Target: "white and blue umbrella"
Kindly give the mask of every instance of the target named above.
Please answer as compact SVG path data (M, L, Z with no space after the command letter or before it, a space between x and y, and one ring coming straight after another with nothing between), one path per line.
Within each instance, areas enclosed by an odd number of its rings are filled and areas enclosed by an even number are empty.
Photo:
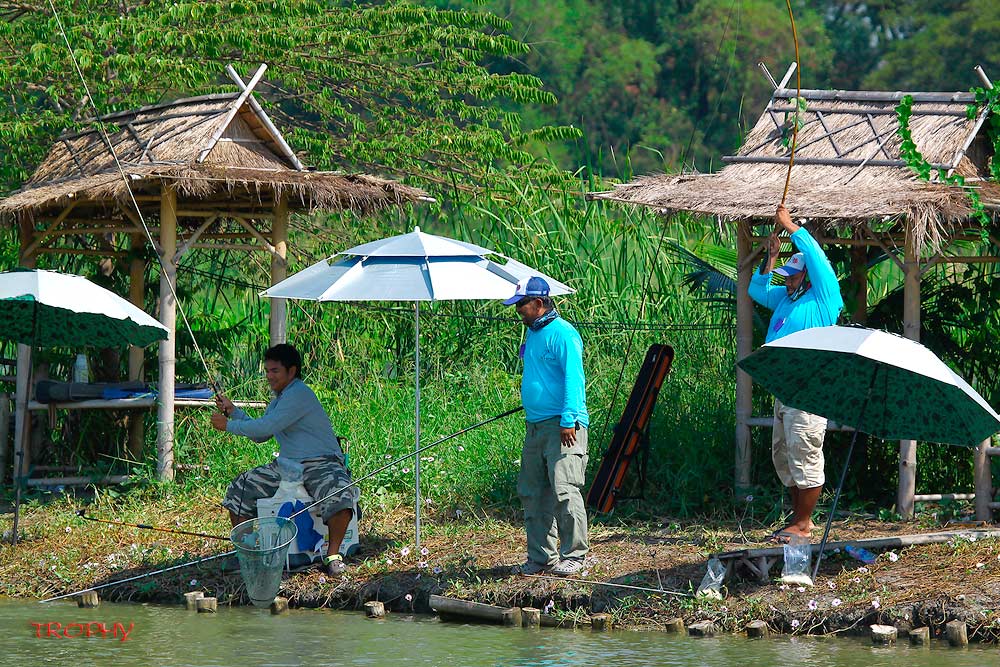
M548 281L551 295L571 294L573 289L534 269L493 251L473 244L424 233L417 227L413 232L360 245L327 258L299 272L261 293L264 297L327 301L402 301L414 303L415 329L415 451L420 445L419 303L423 301L507 299L512 295L517 282L524 278L539 276ZM414 462L415 479L415 539L418 549L420 544L420 502L419 455Z

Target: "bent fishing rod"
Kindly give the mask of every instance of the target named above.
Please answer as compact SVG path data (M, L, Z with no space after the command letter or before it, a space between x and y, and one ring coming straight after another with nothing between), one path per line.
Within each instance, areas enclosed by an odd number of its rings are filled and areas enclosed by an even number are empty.
M519 406L460 430L419 448L380 467L374 471L340 488L289 516L289 521L317 504L337 495L401 462L405 461L429 449L470 431L521 411L523 407ZM41 603L67 598L88 591L97 590L148 577L215 559L235 554L235 551L229 551L147 573L133 577L79 590L43 600ZM157 527L150 524L135 524L98 519L85 516L83 509L76 512L79 517L96 522L162 532L184 534L225 541L232 541L227 537Z

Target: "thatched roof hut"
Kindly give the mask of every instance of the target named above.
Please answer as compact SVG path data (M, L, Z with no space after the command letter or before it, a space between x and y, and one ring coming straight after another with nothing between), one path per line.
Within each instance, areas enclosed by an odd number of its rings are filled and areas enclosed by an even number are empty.
M188 98L100 117L115 150L112 156L100 131L88 120L89 129L61 135L25 186L0 202L0 213L38 217L75 201L89 200L91 204L77 207L76 216L91 208L93 213L105 213L113 202L128 203L128 190L115 162L115 154L135 195L158 195L162 184L170 184L182 199L225 200L232 208L270 208L281 195L286 195L290 209L351 210L362 213L427 197L421 190L374 176L306 170L253 98L232 93Z
M823 244L849 245L855 305L854 321L865 321L869 251L884 252L904 275L904 336L920 340L920 282L923 272L935 265L1000 262L999 256L971 256L950 246L955 241L981 240L980 222L970 220L971 204L964 190L938 180L937 169L959 174L977 191L986 210L1000 210L1000 186L988 178L993 149L984 127L989 112L974 108L975 96L967 92L914 92L909 126L912 138L925 160L935 168L931 182L919 180L902 157L897 108L906 93L896 92L789 89L786 85L795 69L791 66L736 155L723 157L726 166L718 173L644 176L590 198L648 206L664 214L685 211L714 216L736 224L738 256L736 358L750 354L753 341L753 307L747 292L767 232L755 235L754 222L770 222L783 195L790 156L789 143L796 96L805 100L786 204L792 214ZM750 426L771 427L770 416L752 416L751 380L742 370L736 370L735 484L738 494L750 485ZM915 500L925 499L915 493L916 442L901 441L897 511L911 517ZM989 440L981 445L975 457L977 519L990 518ZM992 87L982 70L977 71L985 85ZM1000 248L1000 239L990 237L993 244Z
M901 157L896 109L905 92L802 90L799 95L807 104L798 138L786 205L794 216L812 220L824 227L856 226L875 219L906 218L918 233L918 248L925 242L937 248L949 229L964 222L970 212L969 201L960 188L919 180ZM796 90L780 88L775 93L736 155L721 158L726 165L719 173L645 176L591 197L652 207L664 212L685 211L718 216L727 220L772 218L776 204L781 201L790 154L790 122ZM969 118L967 108L976 101L971 92L913 94L912 114L909 124L915 144L930 164L961 174L978 187L987 204L1000 203L1000 187L983 182L992 148L983 131L983 114Z
M226 71L240 92L193 97L111 114L83 123L88 129L61 135L25 186L0 202L0 219L17 221L22 266L34 267L39 254L96 256L121 260L120 270L129 271L130 299L141 308L144 303L145 251L152 241L159 263L159 318L172 334L159 347L157 422L158 475L163 479L173 479L174 370L177 311L175 281L179 261L185 253L201 248L269 253L271 284L285 279L290 212L318 209L364 213L430 199L422 190L374 176L313 171L304 167L251 92L267 68L263 64L246 84L231 66ZM271 345L285 340L285 302L281 298L269 300ZM30 430L30 420L24 420L29 392L27 371L17 375L18 443L22 443L21 424ZM142 454L142 418L130 422L129 450L137 458ZM133 348L129 355L129 379L142 376L143 352ZM124 407L119 401L97 401L101 407ZM19 453L21 464L27 470L27 452Z

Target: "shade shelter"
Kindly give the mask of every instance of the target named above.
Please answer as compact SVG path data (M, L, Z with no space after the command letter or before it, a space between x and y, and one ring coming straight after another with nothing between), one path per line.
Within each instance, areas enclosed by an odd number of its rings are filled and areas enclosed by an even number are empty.
M157 429L158 476L165 480L173 479L174 381L177 308L171 288L181 256L195 250L228 250L269 255L271 284L285 278L290 213L320 210L365 213L428 199L421 190L375 176L318 171L305 167L252 94L267 69L263 64L246 83L230 66L227 71L238 91L181 99L100 117L111 143L89 121L87 130L62 134L24 187L0 202L0 217L18 226L21 266L34 267L40 254L95 256L120 262L130 275L130 301L142 307L148 242L142 221L149 226L160 263L159 318L171 333L160 345ZM285 303L279 300L270 302L270 343L285 341ZM26 356L19 349L18 396L28 396L30 368L22 367ZM133 348L129 354L129 379L139 379L143 375L141 350ZM142 441L141 419L136 419L130 435L130 450L136 457Z
M741 359L752 351L752 303L746 292L759 258L759 245L769 232L775 209L782 197L789 160L789 129L796 96L805 100L786 205L821 244L849 247L857 310L845 315L863 323L867 300L867 249L880 247L904 273L904 336L917 341L920 337L920 283L923 273L937 265L1000 261L1000 256L971 256L955 242L980 240L979 223L970 219L971 207L966 193L933 177L930 183L917 178L902 155L897 108L906 93L883 91L796 90L786 87L794 71L794 64L776 87L761 116L735 155L722 157L726 165L719 173L644 176L592 198L650 207L665 215L682 210L714 217L737 228L738 250L736 358ZM934 167L962 175L977 191L988 210L1000 208L1000 186L987 180L992 147L984 129L988 114L981 109L970 118L967 107L976 103L970 92L912 92L913 105L909 125L916 146ZM771 417L752 415L750 376L737 369L736 398L735 487L742 490L750 485L750 428L771 426ZM900 443L898 510L904 516L912 516L915 495L916 442L909 439ZM987 440L976 449L977 515L985 519L1000 503L992 503L987 456L993 451ZM993 87L980 69L982 84Z
M351 248L319 262L273 286L261 294L270 298L289 298L320 301L404 301L414 303L414 348L415 426L414 433L415 545L420 547L420 385L420 303L450 300L502 300L510 297L519 281L534 276L542 277L549 283L552 296L573 293L571 288L536 270L498 253L473 244L421 232L418 226L413 232L374 241Z

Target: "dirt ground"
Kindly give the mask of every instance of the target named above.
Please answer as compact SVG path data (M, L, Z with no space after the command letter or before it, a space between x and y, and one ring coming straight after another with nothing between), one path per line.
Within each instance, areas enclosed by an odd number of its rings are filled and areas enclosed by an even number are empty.
M342 578L330 579L314 569L284 576L281 593L293 606L359 609L369 600L382 600L390 611L430 612L429 597L436 594L502 606L535 606L565 625L586 624L593 613L607 613L615 627L656 629L679 617L687 624L709 620L722 632L742 632L750 621L764 620L774 632L794 634L866 634L871 623L894 625L902 631L928 625L933 636L941 636L946 621L965 620L971 641L1000 643L1000 540L992 538L919 546L882 552L875 563L867 566L840 553L826 558L813 587L782 585L780 561L768 582L735 577L725 583L722 600L693 597L712 553L767 546L768 528L745 529L735 522L713 524L654 522L594 526L591 533L592 553L577 580L538 579L511 575L510 568L524 559L524 534L518 524L475 512L431 515L425 528L420 552L413 547L412 514L402 507L375 521L366 517L362 524L362 546ZM25 517L26 538L19 546L0 545L0 594L21 598L45 598L120 580L227 550L227 543L123 527L85 523L73 515L73 501L29 509ZM222 573L218 559L100 590L102 599L180 603L186 591L200 590L223 604L247 604L240 573ZM145 505L144 512L154 525L226 535L229 528L209 502L164 502ZM933 532L912 523L885 523L861 517L834 522L833 541ZM9 530L9 515L2 515L0 529Z

